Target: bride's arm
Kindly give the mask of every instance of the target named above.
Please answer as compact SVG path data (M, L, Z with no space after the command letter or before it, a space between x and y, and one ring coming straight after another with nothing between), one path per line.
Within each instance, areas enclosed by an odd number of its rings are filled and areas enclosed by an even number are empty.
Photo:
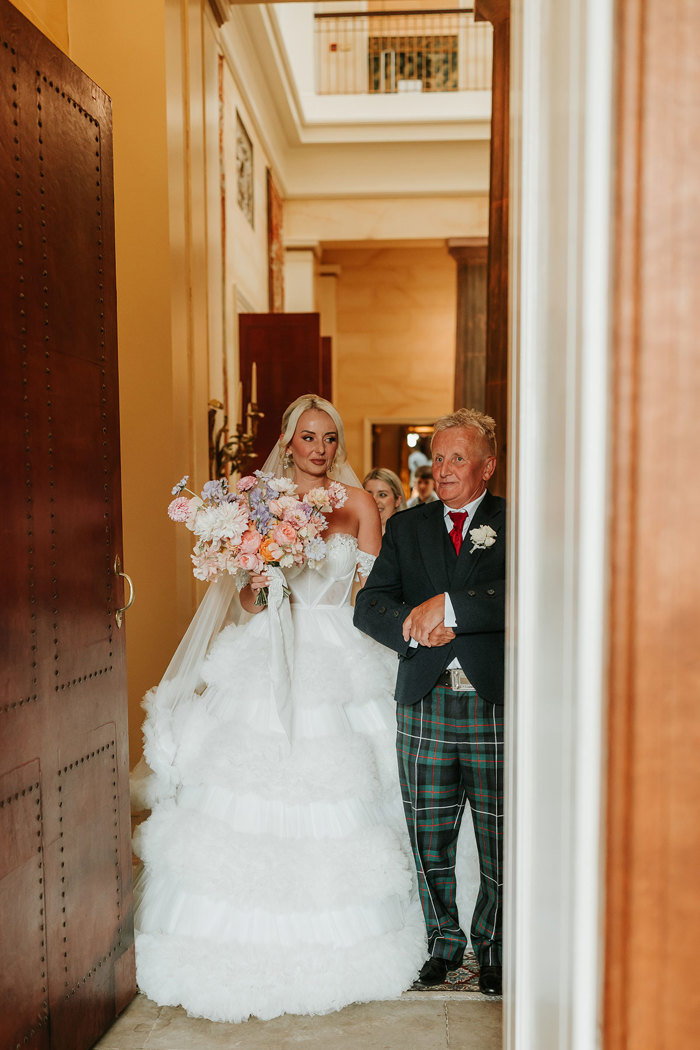
M353 494L357 493L358 533L357 538L359 551L376 558L381 547L381 523L375 501L371 495L363 490L353 490ZM359 569L360 586L364 584L366 576L361 563Z
M266 573L250 573L250 578L246 586L241 589L239 597L241 605L246 612L253 614L257 614L265 609L266 605L255 605L255 601L258 594L261 589L269 585L269 579Z

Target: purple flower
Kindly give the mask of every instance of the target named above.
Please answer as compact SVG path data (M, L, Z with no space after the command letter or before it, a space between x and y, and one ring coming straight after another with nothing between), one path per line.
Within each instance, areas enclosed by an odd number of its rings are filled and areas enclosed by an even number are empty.
M228 481L224 478L222 479L208 481L203 487L202 492L202 497L205 501L208 499L216 503L223 503L228 491Z
M261 533L265 532L273 519L267 508L261 505L257 511L253 516L256 526Z
M171 493L174 496L179 496L182 491L186 486L189 479L189 475L186 475L172 488Z

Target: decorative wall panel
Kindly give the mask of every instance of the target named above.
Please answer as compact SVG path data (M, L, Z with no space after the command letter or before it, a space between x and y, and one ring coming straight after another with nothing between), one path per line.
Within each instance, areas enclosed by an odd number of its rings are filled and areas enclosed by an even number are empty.
M254 227L254 188L253 147L250 137L238 113L236 113L236 157L237 179L237 195L238 205L245 215L250 225Z
M275 313L284 312L284 264L285 258L283 228L283 201L275 182L271 170L267 168L267 191L268 285L269 311Z

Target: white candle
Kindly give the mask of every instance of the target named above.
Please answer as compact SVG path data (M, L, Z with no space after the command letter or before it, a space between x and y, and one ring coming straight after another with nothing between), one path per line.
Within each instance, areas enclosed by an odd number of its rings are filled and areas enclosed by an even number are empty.
M243 424L242 404L243 404L242 397L243 399L243 386L242 382L239 382L238 387L238 396L236 416L236 422L242 424Z
M251 379L251 401L254 405L257 404L257 369L256 362L252 362Z

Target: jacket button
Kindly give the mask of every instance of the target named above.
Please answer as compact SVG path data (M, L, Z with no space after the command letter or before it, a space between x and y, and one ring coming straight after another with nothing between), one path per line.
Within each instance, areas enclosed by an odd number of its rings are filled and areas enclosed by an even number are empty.
M399 610L394 610L393 614L397 619L399 615Z
M377 600L376 599L372 599L370 602L370 606L372 607L376 606L377 602Z
M382 606L381 605L378 609L379 612L381 613L385 613L386 611L386 607Z
M476 595L476 591L472 590L470 590L466 593L468 593L468 596L474 596Z
M491 588L487 590L487 594L490 596L496 595L495 594L495 590Z

